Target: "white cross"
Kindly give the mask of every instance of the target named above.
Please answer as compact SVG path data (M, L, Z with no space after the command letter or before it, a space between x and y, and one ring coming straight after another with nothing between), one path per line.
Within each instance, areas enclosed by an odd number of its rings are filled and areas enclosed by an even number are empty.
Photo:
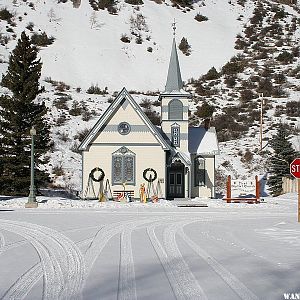
M176 34L176 24L175 19L174 17L174 22L172 23L173 33L174 37Z

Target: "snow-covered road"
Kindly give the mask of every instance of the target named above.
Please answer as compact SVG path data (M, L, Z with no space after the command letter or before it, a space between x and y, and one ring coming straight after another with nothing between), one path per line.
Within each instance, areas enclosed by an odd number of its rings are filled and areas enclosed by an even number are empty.
M272 208L265 204L255 207L233 205L203 208L181 208L169 206L157 208L150 206L98 209L35 209L0 210L0 299L114 299L123 300L146 299L231 299L263 299L269 300L284 299L283 293L300 293L300 225L296 222L295 203L293 198L284 208Z

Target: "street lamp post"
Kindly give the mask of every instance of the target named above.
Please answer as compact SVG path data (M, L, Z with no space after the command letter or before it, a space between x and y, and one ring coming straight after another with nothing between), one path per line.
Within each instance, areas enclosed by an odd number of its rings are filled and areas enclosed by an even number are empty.
M34 208L38 207L38 202L37 204L36 198L34 182L34 139L36 135L36 131L34 127L32 127L30 131L31 137L31 167L30 186L30 192L28 197L28 201L25 205L26 208Z

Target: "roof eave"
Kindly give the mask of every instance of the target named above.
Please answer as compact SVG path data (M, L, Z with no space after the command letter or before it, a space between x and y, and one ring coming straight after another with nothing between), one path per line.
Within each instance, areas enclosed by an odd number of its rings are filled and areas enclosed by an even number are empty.
M147 117L138 104L134 100L128 92L124 86L123 88L117 96L93 127L89 133L78 147L78 151L86 151L89 146L92 142L94 138L97 133L114 111L116 107L123 98L126 98L136 110L139 115L148 126L150 130L162 147L163 150L170 150L170 147L155 127Z

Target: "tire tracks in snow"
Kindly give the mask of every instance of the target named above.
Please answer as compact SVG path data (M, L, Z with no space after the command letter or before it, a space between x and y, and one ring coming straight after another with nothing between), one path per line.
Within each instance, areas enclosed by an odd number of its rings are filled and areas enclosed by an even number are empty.
M112 237L121 232L123 228L123 224L131 223L133 222L122 222L114 223L103 227L99 229L94 238L88 238L78 242L78 246L82 246L86 244L90 244L85 254L85 264L87 267L84 276L83 285L95 261L107 243ZM44 274L43 269L42 263L42 259L38 251L41 261L31 268L19 278L17 280L10 288L5 294L3 299L24 299L33 287ZM18 246L18 244L32 242L32 240L26 235L22 235L17 229L14 232L28 239L13 244L5 246L4 250L8 250L9 248ZM79 227L78 229L66 230L69 231L77 231L81 229ZM61 275L60 276L62 282L62 275L59 271L57 276ZM99 228L99 226L93 226L89 228ZM44 285L44 290L49 288L45 285ZM45 291L42 293L47 294Z
M292 267L286 264L279 264L264 256L255 249L239 239L234 233L235 231L231 228L227 226L222 225L222 228L222 229L227 228L224 233L222 237L216 236L215 233L210 232L212 231L202 231L198 233L200 233L207 238L213 241L217 242L221 242L226 245L234 249L234 248L238 250L242 253L245 253L254 257L255 258L263 260L269 264L270 264L277 268L285 270L288 270ZM214 227L221 227L220 225L214 225Z
M136 285L134 265L132 246L132 234L135 229L139 226L139 228L146 228L148 232L149 223L155 223L149 227L158 226L166 224L166 222L170 221L170 217L164 218L157 218L142 220L133 223L123 230L121 235L120 248L120 269L118 295L118 300L133 300L137 299Z
M213 257L210 255L197 244L186 235L183 230L183 227L191 223L184 223L182 227L177 228L178 233L183 239L195 252L200 257L224 280L227 284L241 299L246 300L258 300L259 298L251 291L238 279L231 273Z
M2 232L0 232L0 252L1 254L2 250L5 246L5 238Z
M0 222L0 227L6 230L20 235L30 241L40 257L44 280L43 299L81 299L81 288L83 284L84 274L84 262L80 251L76 245L69 239L55 230L42 226L25 222L20 222L1 219ZM28 293L33 285L41 277L39 263L24 274L22 280L18 280L4 295L3 299L23 299Z
M137 298L134 265L132 249L132 233L133 229L139 225L137 224L131 225L123 230L121 234L120 245L120 254L119 275L118 296L118 300L136 300Z
M208 299L199 284L183 258L179 250L175 239L176 229L178 225L174 224L169 225L164 231L163 238L165 246L165 250L159 241L156 235L155 231L155 227L160 225L154 224L147 228L147 232L152 245L161 263L166 275L168 279L176 299L180 300L187 299ZM191 223L192 221L188 221Z
M178 247L176 240L176 234L179 234L182 238L198 256L202 258L222 279L242 300L258 300L259 298L251 291L238 279L216 260L185 234L183 230L184 226L203 220L194 219L187 221L180 221L165 228L163 234L164 248L159 241L155 233L155 229L156 225L154 224L147 228L148 235L155 251L164 269L173 291L176 299L208 299L183 257Z
M7 244L0 248L0 254L4 252L20 246L25 244L29 242L26 240L20 240L22 241L18 241L11 244Z
M19 278L17 280L10 288L6 293L6 294L11 295L15 295L12 297L17 297L17 299L24 299L26 296L37 282L42 278L43 274L43 270L41 262L39 262L27 271ZM20 245L22 245L29 242L26 240L22 241L20 241L15 243L11 245L6 245L4 248L3 252L11 249ZM93 238L88 238L83 240L76 243L78 247L82 246L88 243L91 243L92 239ZM11 299L10 295L8 298Z
M43 275L43 270L41 264L42 263L37 263L18 279L10 288L5 294L2 299L24 299L28 294L32 288L36 283Z
M104 226L96 234L90 245L85 253L86 271L86 279L89 274L96 260L111 238L118 234L121 234L120 245L120 258L119 275L118 298L120 300L133 300L137 298L136 293L135 275L131 241L132 233L138 226L140 226L162 219L160 218L156 218L150 219L148 218L136 221L128 221L118 222Z
M176 224L173 224L169 226L164 230L163 237L165 248L168 254L169 259L172 263L173 267L175 265L174 271L176 275L177 283L180 287L183 292L184 290L184 295L186 299L207 299L206 295L199 283L190 269L187 263L183 257L178 247L176 240L176 234L180 227L182 229L183 224L188 224L193 221L185 222L184 223L180 222Z

